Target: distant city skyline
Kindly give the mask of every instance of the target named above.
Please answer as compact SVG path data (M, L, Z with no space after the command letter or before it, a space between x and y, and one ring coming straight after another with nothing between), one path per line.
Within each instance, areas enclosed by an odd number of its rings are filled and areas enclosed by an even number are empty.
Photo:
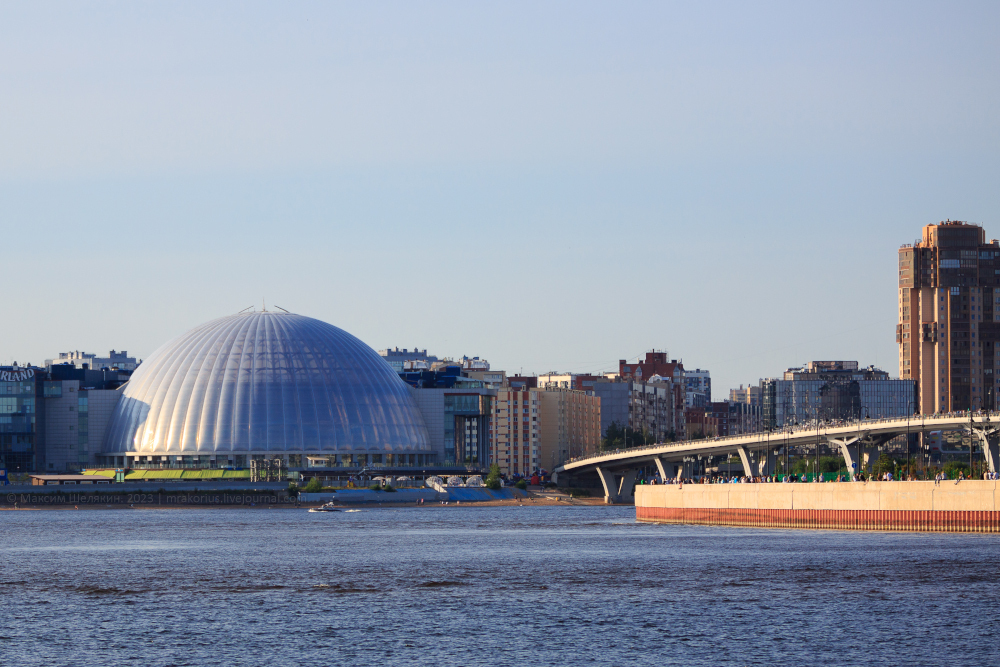
M178 3L125 8L58 4L9 6L0 25L5 103L0 110L0 212L8 306L0 362L40 363L60 351L125 349L139 359L196 325L265 300L346 329L374 348L417 345L439 356L480 356L507 372L600 372L655 348L711 373L717 395L815 359L849 359L897 373L897 248L918 238L924 225L950 219L984 224L987 238L1000 235L1000 135L994 118L1000 95L996 3L848 3L826 7L785 4L728 5L528 3L489 7L448 4L338 7L319 4L212 6Z

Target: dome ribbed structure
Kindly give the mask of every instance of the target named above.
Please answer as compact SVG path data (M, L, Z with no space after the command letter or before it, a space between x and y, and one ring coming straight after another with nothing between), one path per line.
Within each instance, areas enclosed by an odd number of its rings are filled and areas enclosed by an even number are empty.
M107 430L105 453L170 454L210 454L216 452L422 452L430 450L426 428L407 386L377 353L355 337L325 322L294 314L263 312L227 316L204 324L162 346L140 365L124 388Z

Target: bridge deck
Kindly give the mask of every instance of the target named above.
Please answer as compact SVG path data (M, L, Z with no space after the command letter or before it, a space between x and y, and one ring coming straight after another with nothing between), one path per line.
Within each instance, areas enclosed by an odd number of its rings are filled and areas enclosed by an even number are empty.
M909 433L968 429L971 423L974 429L993 432L1000 426L1000 412L984 413L971 416L967 413L955 413L943 415L917 415L907 418L864 420L856 422L814 426L710 439L657 444L605 453L569 460L553 472L583 472L591 468L639 465L659 459L663 461L678 461L687 456L737 454L744 450L813 444L820 440L830 444L836 441L851 443L874 436L894 436Z

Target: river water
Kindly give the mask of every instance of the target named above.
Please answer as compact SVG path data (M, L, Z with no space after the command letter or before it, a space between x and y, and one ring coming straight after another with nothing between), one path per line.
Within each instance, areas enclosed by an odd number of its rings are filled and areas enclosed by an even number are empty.
M427 507L324 514L268 509L0 511L0 665L29 665L427 665L987 665L1000 665L1000 540L997 536L766 530L637 524L631 507Z

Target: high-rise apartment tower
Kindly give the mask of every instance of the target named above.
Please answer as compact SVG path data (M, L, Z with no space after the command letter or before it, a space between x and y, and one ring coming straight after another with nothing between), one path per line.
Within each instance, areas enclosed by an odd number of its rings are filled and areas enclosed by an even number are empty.
M896 330L896 339L899 345L899 378L916 380L918 387L918 411L926 414L962 410L992 409L996 404L997 377L993 369L1000 368L1000 242L993 240L987 244L982 226L951 220L923 227L922 240L899 249L899 323Z

